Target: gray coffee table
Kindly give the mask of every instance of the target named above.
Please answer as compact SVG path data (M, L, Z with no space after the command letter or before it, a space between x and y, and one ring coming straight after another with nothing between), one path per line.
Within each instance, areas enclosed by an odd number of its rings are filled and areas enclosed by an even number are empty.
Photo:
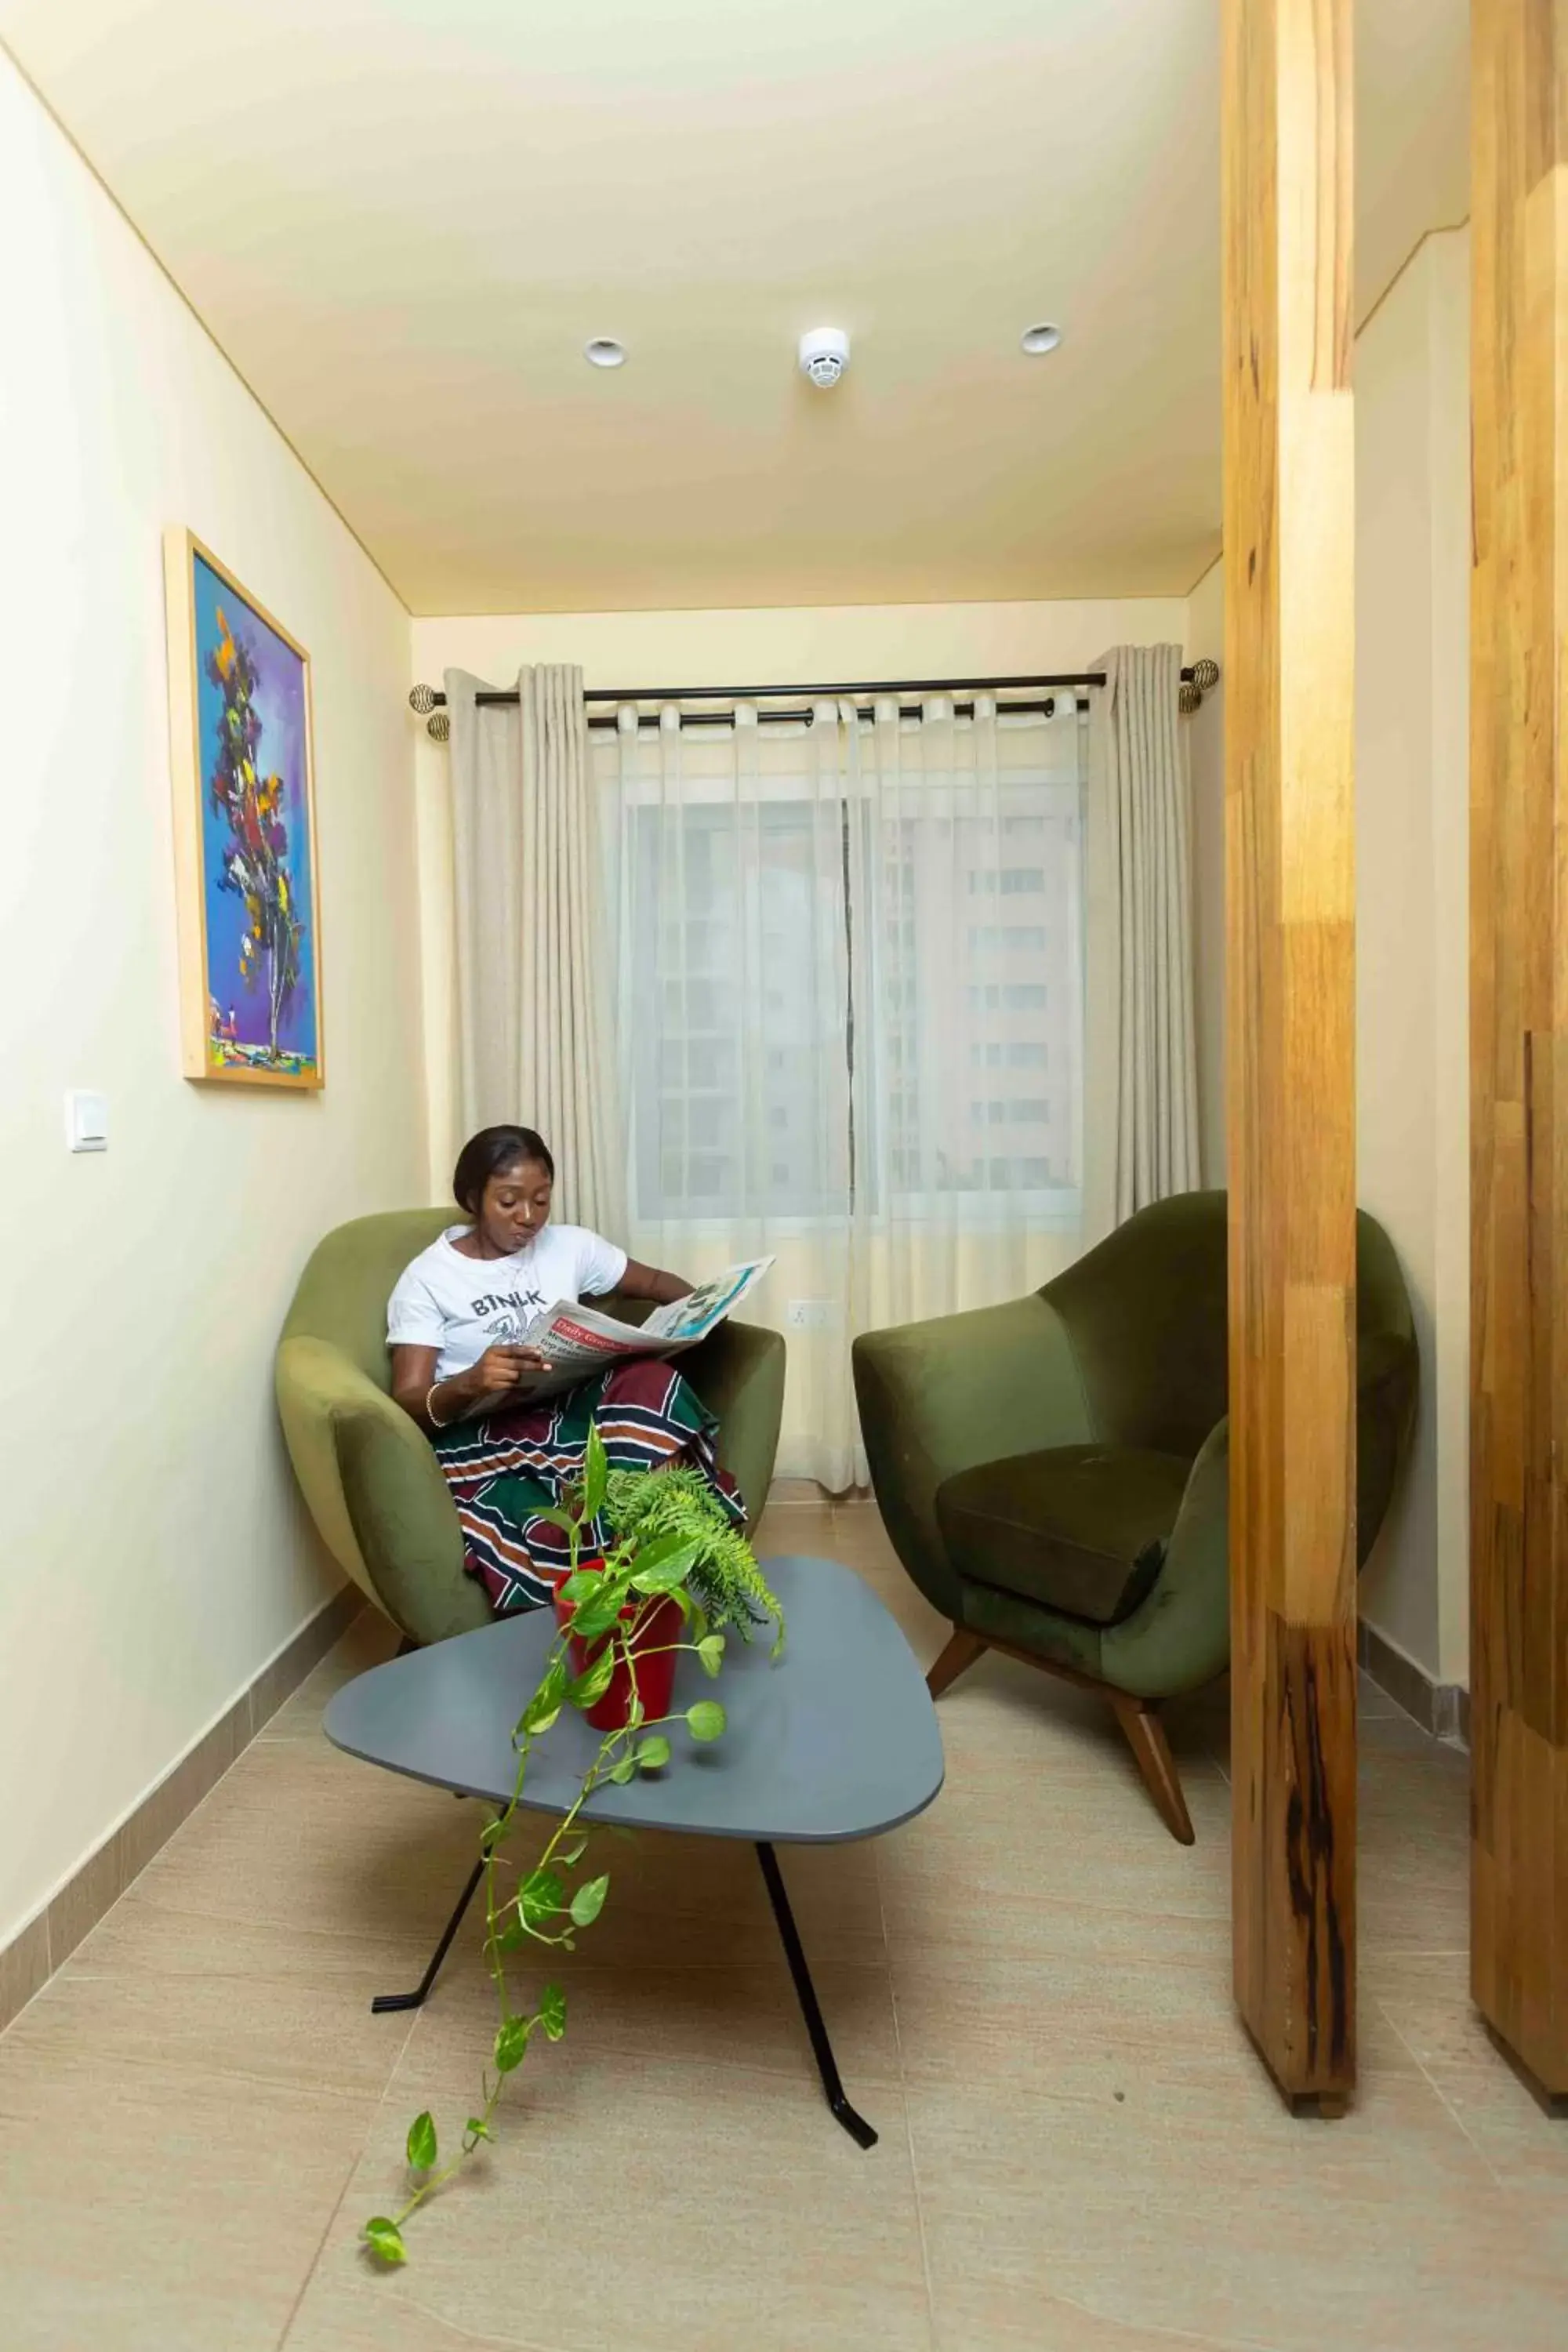
M584 1818L628 1826L746 1840L755 1847L828 2103L837 2120L866 2148L878 2135L847 2102L779 1866L777 1844L850 1843L880 1834L923 1811L941 1790L944 1763L936 1717L921 1670L896 1622L862 1580L838 1562L790 1556L763 1563L789 1622L785 1656L771 1663L765 1630L748 1647L731 1634L720 1683L712 1684L690 1654L678 1660L674 1707L678 1713L698 1696L720 1696L729 1724L720 1741L700 1747L674 1727L672 1762L661 1771L600 1790L584 1809ZM540 1675L556 1629L550 1611L529 1612L393 1660L362 1675L333 1696L323 1720L328 1738L349 1754L458 1793L505 1804L514 1786L513 1727ZM533 1810L563 1813L574 1801L601 1738L569 1710L534 1748L522 1801ZM374 2011L416 2007L426 2000L483 1873L477 1864L419 1984L412 1992L376 1997Z

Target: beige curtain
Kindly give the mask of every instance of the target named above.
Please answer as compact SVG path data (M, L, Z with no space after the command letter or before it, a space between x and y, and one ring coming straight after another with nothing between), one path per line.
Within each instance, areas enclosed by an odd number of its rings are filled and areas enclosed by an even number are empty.
M542 664L519 672L517 704L478 706L481 681L450 669L444 677L450 713L459 1096L465 1134L489 1124L518 1122L537 1128L556 1156L559 1216L623 1239L626 1213L616 1065L606 1018L606 939L603 884L580 667Z
M1085 1232L1094 1240L1152 1201L1199 1185L1194 982L1191 823L1185 747L1179 719L1180 647L1116 647L1091 667L1106 671L1107 685L1092 696L1086 819Z

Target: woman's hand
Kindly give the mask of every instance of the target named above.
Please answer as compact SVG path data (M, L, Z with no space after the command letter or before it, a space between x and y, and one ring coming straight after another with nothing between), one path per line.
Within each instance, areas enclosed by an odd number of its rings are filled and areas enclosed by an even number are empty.
M514 1397L533 1373L549 1369L548 1359L536 1348L518 1343L492 1346L473 1366L437 1382L435 1377L439 1350L435 1347L397 1343L391 1349L393 1400L428 1433L447 1427L493 1400L503 1401Z
M550 1370L550 1359L539 1349L516 1343L490 1346L474 1365L453 1381L442 1384L444 1388L463 1387L470 1397L476 1400L504 1394L523 1383L532 1374Z

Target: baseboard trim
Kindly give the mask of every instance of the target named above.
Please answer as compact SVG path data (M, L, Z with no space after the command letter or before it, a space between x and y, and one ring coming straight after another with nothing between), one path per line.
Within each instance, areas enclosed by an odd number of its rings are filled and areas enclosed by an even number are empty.
M1358 1661L1369 1679L1433 1737L1469 1746L1469 1692L1464 1685L1437 1683L1420 1665L1364 1619L1358 1623Z
M768 1488L767 1507L803 1505L820 1507L862 1502L873 1499L870 1488L851 1486L839 1491L830 1490L813 1478L776 1475Z
M330 1599L261 1670L239 1697L170 1769L0 1953L0 2032L24 2008L137 1876L368 1604L360 1587L350 1582Z
M775 1477L770 1486L766 1500L768 1508L795 1506L827 1506L835 1498L815 1480L794 1477Z

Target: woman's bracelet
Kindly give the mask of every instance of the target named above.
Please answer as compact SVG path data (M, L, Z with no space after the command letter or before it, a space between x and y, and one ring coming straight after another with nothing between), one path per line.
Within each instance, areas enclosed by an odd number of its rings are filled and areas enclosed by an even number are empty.
M449 1425L439 1421L434 1412L433 1402L437 1390L442 1383L438 1381L432 1384L427 1392L426 1402L426 1417L433 1429L440 1430Z

